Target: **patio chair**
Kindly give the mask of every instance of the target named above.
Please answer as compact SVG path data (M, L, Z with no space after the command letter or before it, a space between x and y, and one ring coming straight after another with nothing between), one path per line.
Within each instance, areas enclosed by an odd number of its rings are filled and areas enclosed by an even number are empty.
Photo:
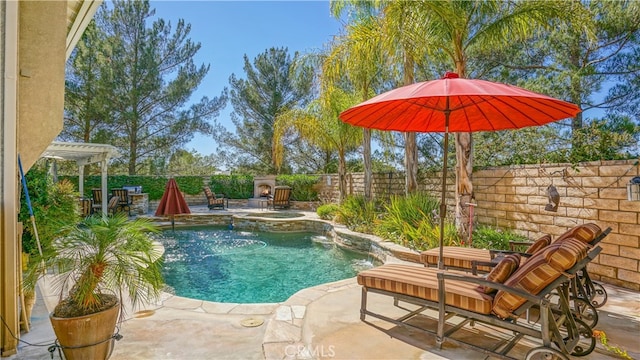
M112 196L114 197L118 197L117 209L118 211L122 211L126 210L127 211L129 216L131 216L131 211L132 199L129 195L129 191L125 189L112 189Z
M103 211L102 210L102 193L101 189L97 188L91 189L92 193L92 213L99 212Z
M291 207L290 200L292 188L287 186L275 186L274 189L273 194L269 196L267 205L274 210L277 208L283 209Z
M119 205L119 197L117 196L112 196L109 200L107 207L107 214L109 215L113 215L117 212Z
M566 238L548 246L532 255L525 263L513 266L515 254L505 256L487 278L457 271L445 271L432 268L401 264L386 264L376 268L359 272L357 279L362 288L360 319L366 322L367 315L426 334L435 335L436 343L441 347L444 342L450 342L504 359L521 359L522 354L508 355L524 336L536 339L543 344L530 349L524 358L555 358L566 359L567 355L584 356L592 352L596 342L591 328L581 320L575 317L570 306L567 289L570 280L603 250L575 238ZM407 313L399 317L390 317L367 308L368 293L392 297L394 306ZM469 332L469 328L479 324L487 327L484 337L480 331ZM537 322L524 318L530 310L538 313ZM558 296L557 304L550 301L551 296ZM461 331L466 331L465 335L459 336ZM379 329L385 330L381 326L373 325Z
M207 205L210 210L218 208L223 209L226 207L228 208L228 200L224 194L220 194L216 195L207 185L203 188L207 201Z
M90 216L92 212L92 203L91 199L87 198L80 198L79 200L79 204L80 216L84 218Z

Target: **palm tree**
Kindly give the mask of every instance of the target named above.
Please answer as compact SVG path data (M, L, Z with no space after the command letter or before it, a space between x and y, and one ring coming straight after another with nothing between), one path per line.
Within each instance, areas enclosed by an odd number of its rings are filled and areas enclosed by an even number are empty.
M51 250L42 255L42 262L50 269L55 269L60 276L60 292L68 285L72 285L68 295L54 308L54 317L70 317L91 314L113 305L115 300L122 303L123 293L127 296L133 306L157 299L164 284L161 273L162 262L159 257L163 254L153 243L150 234L159 230L148 219L138 219L131 221L123 214L117 214L111 217L90 216L79 223L68 226L60 231L61 237L52 243ZM41 269L35 269L29 275L33 279L41 274Z
M456 71L460 77L466 77L469 71L468 62L474 51L489 48L497 49L506 47L512 42L525 39L533 34L536 29L548 25L550 19L572 16L574 3L538 1L506 2L498 0L484 1L424 1L405 2L381 1L376 2L332 1L332 11L339 15L349 5L356 11L356 23L366 16L372 16L376 9L380 10L381 24L385 24L384 37L400 49L404 60L404 76L405 84L411 82L411 60L425 54L419 51L425 49L435 67L448 66ZM468 216L468 203L473 199L473 189L471 178L473 163L473 145L471 133L455 133L456 160L456 223L462 235L466 235L464 221ZM410 156L407 151L406 162L410 163Z
M537 30L549 25L551 19L573 16L576 10L573 2L524 1L516 2L507 2L499 0L489 1L421 1L411 2L414 16L407 19L411 25L405 27L409 32L406 37L413 38L415 43L420 44L427 42L433 55L444 54L447 62L461 77L467 77L470 72L468 63L474 51L490 48L498 49L507 47L510 43L528 38ZM468 216L469 204L473 198L472 174L473 164L473 143L471 133L455 133L456 163L456 223L462 236L466 236L467 230L464 225Z
M394 78L402 78L402 85L409 85L415 82L415 66L423 66L428 60L426 43L416 44L414 36L407 36L414 33L415 22L407 21L413 16L414 10L413 2L399 1L387 1L365 2L357 1L331 1L333 14L338 17L349 7L354 10L359 20L363 22L368 18L367 23L377 23L379 27L373 30L363 26L353 26L348 33L353 41L363 41L363 46L378 47L386 56L382 59L386 62L380 65L390 69L394 69ZM406 194L417 190L418 153L415 132L403 133L404 139L406 182L405 186ZM372 36L373 31L377 32L376 36ZM372 45L374 41L378 43Z
M339 163L338 169L340 202L346 197L346 153L355 149L359 146L362 130L343 122L338 117L339 113L344 109L356 103L355 99L344 91L335 87L326 87L319 98L312 102L304 109L293 109L277 117L274 126L274 139L282 138L287 129L293 128L304 138L312 144L319 147L324 151L337 151ZM274 141L274 160L277 167L282 165L284 147L281 141Z
M364 101L372 96L376 87L380 85L386 77L383 75L384 54L380 46L379 31L380 27L375 17L370 16L365 12L352 23L347 26L346 34L335 39L322 67L322 87L330 87L347 79L360 99ZM366 128L362 130L363 138L364 188L366 200L371 200L372 176L371 149L371 130ZM334 10L334 16L340 17L341 8ZM332 8L337 3L331 2Z
M415 83L415 67L426 67L427 62L431 59L427 52L428 44L415 42L412 35L415 31L416 22L411 20L414 15L414 7L411 2L399 1L383 1L376 4L381 11L382 37L382 46L389 55L388 60L390 66L398 65L402 78L402 85L409 85ZM404 162L406 175L405 188L407 194L417 191L418 152L415 132L404 132L405 158Z

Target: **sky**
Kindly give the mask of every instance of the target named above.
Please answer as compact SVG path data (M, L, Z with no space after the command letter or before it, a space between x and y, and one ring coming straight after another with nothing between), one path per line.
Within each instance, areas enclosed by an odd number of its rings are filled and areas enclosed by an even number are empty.
M210 64L210 70L198 89L192 96L194 103L206 95L210 98L219 96L224 87L229 87L229 77L233 74L240 78L245 78L243 67L245 53L251 62L256 56L272 47L278 48L286 47L291 57L295 52L306 53L320 49L340 32L341 23L329 14L329 0L318 1L179 1L151 0L149 5L156 10L156 17L171 22L173 30L178 20L182 19L191 25L190 40L201 43L201 48L194 59L195 65ZM194 149L204 156L215 152L216 144L209 136L197 135L186 147L187 151ZM229 102L218 118L229 131L235 131L235 127L230 120L231 106Z

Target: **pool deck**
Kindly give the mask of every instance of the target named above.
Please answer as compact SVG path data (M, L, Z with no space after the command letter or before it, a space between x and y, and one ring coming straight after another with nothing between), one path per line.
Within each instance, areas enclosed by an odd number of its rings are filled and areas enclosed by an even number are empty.
M196 300L165 294L159 302L142 309L128 309L128 318L120 325L119 333L124 337L116 343L111 359L117 360L144 359L388 359L485 359L487 355L445 342L441 350L437 348L434 338L370 318L367 324L359 320L360 287L353 278L301 290L282 303L264 304L240 304L218 303ZM633 359L640 359L640 293L605 284L609 296L606 304L597 311L601 319L595 329L605 331L610 344L626 350ZM17 354L6 359L53 359L47 348L56 340L47 316L57 299L50 295L45 282L39 293L32 317L31 332L22 334L21 340L30 344L22 343ZM392 316L398 311L388 297L377 296L371 294L368 303L377 309L385 309L385 314ZM621 359L598 343L596 350L583 359ZM205 208L192 207L193 212L213 213ZM520 350L523 358L527 349L525 340L523 344ZM305 217L314 218L315 214L305 212ZM477 326L475 330L482 333L482 326ZM53 358L61 358L56 351ZM241 212L247 209L232 210Z

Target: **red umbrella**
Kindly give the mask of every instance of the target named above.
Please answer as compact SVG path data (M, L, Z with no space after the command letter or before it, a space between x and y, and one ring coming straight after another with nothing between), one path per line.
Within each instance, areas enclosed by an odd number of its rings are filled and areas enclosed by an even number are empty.
M393 130L405 132L444 132L444 162L440 211L440 247L439 268L443 267L443 252L445 200L447 168L448 132L459 132L493 131L543 125L555 121L576 116L582 110L576 105L510 85L481 80L461 79L454 73L447 73L444 78L410 85L389 91L346 110L339 115L344 122L357 126L382 130Z
M155 213L156 216L163 216L170 215L173 229L174 224L174 215L181 214L191 214L190 210L174 178L170 178L166 186L165 191L161 199L158 207Z

